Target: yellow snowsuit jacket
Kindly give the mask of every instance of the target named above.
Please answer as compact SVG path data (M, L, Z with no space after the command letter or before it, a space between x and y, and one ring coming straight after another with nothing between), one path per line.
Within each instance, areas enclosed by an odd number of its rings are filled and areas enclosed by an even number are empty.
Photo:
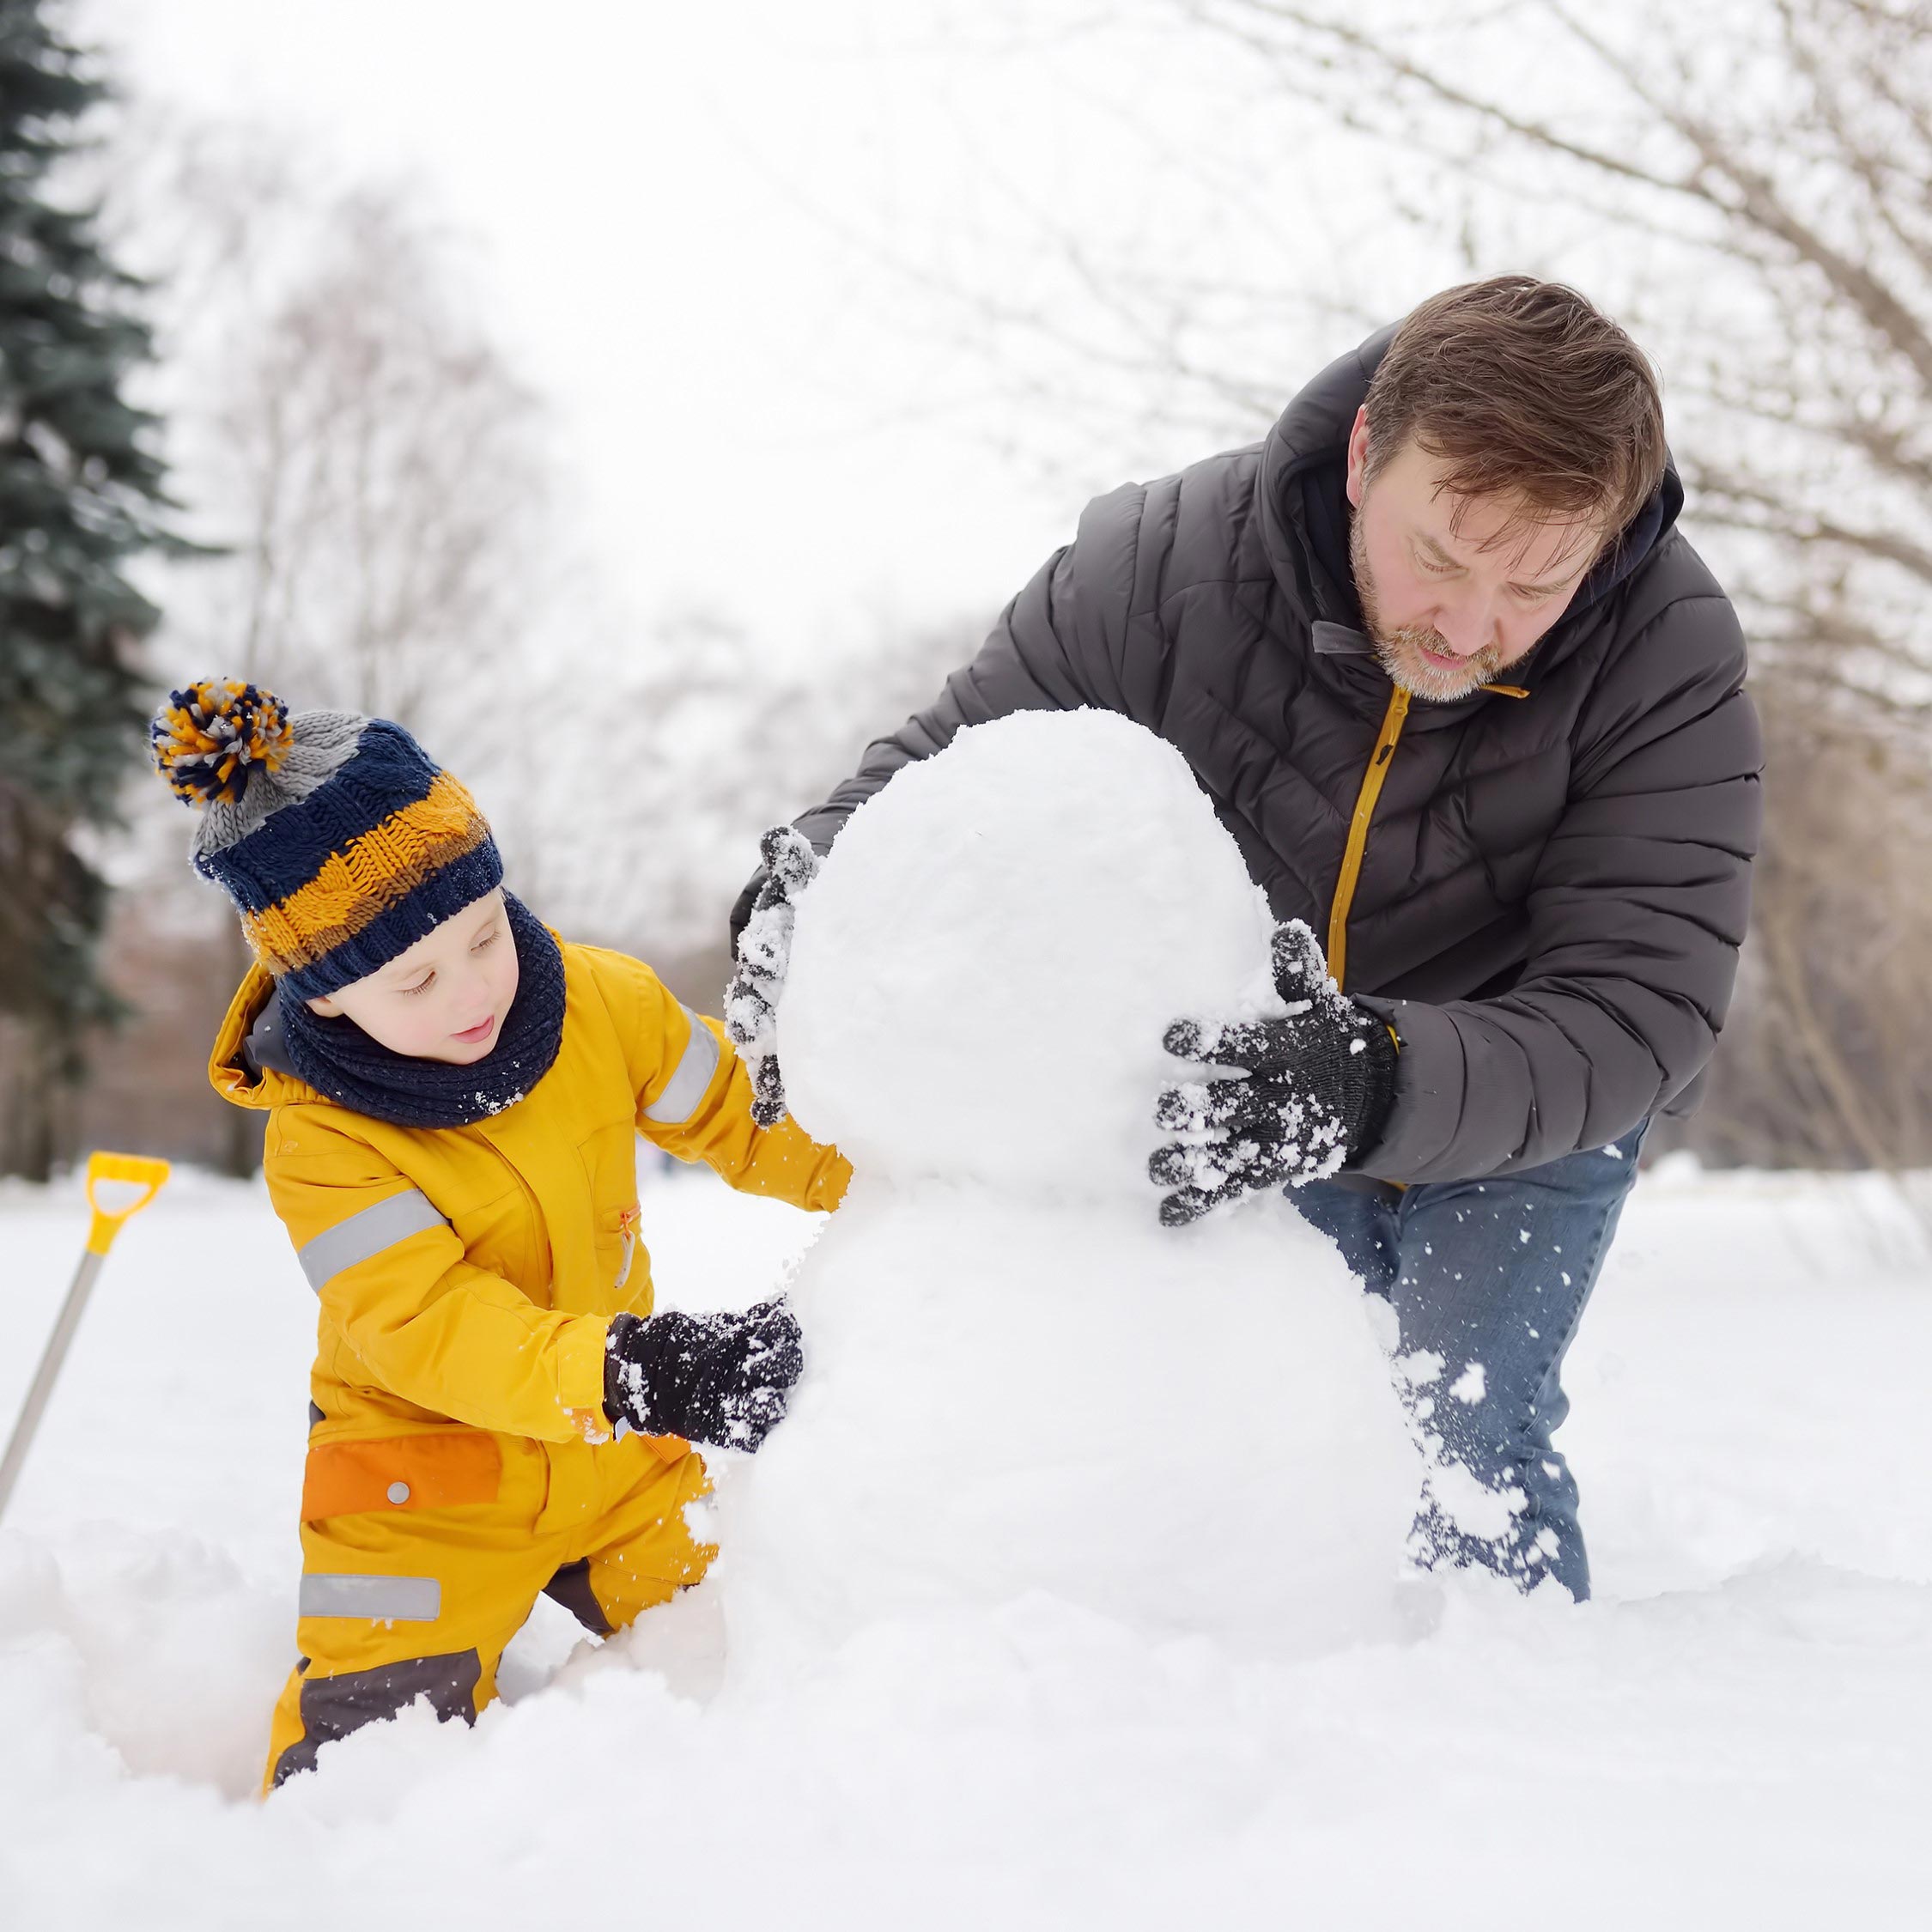
M237 992L210 1057L211 1083L231 1103L269 1112L263 1164L270 1194L319 1304L302 1514L304 1561L297 1665L276 1708L265 1786L310 1765L319 1746L425 1695L441 1716L472 1717L493 1695L497 1657L545 1589L593 1629L607 1632L701 1576L712 1551L693 1534L685 1511L708 1488L701 1460L681 1440L611 1435L603 1412L605 1335L612 1315L653 1309L649 1257L639 1238L635 1136L710 1167L732 1186L818 1210L836 1206L851 1173L843 1158L787 1121L762 1130L751 1121L750 1077L718 1023L687 1012L642 963L606 950L565 944L566 1012L558 1060L526 1097L470 1127L404 1129L355 1113L273 1069L253 1080L240 1050L274 984L256 968Z

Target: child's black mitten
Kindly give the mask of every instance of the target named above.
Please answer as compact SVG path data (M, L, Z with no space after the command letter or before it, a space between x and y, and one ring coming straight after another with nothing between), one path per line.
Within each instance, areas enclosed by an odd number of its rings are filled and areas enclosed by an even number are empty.
M787 825L768 829L761 842L765 868L752 884L757 888L744 925L733 921L734 972L726 993L722 1012L728 1034L745 1060L753 1091L751 1117L762 1128L777 1125L787 1115L782 1077L775 1054L775 1015L787 968L798 898L818 872L819 857L805 836Z
M665 1311L644 1319L623 1312L612 1318L606 1340L605 1409L612 1424L623 1420L643 1434L677 1436L693 1443L755 1451L785 1413L789 1392L804 1367L799 1323L782 1301L763 1303L741 1313Z

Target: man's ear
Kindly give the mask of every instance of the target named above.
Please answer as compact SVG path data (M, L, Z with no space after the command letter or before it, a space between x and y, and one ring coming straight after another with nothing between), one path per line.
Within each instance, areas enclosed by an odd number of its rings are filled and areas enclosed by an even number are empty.
M1352 429L1347 447L1346 492L1350 503L1359 509L1364 494L1368 448L1369 421L1366 405L1359 405Z
M342 1017L342 1009L331 996L318 996L308 999L306 1003L309 1010L318 1017L325 1018Z

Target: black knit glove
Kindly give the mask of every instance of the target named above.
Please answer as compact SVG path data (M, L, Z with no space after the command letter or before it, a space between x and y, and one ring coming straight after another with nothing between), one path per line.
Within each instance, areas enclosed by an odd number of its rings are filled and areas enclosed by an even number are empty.
M760 1304L742 1313L690 1314L671 1310L644 1318L621 1313L612 1318L606 1339L605 1410L613 1425L623 1419L642 1434L677 1436L693 1443L755 1451L785 1413L789 1392L804 1367L799 1323L781 1300Z
M769 1128L785 1119L787 1111L782 1079L775 1054L775 1013L788 964L797 899L817 872L820 860L808 839L790 826L779 826L765 832L761 843L765 871L745 890L752 896L748 914L741 923L733 909L733 940L737 965L725 995L723 1014L728 1035L744 1057L753 1089L752 1115L758 1126Z
M1215 1025L1184 1020L1170 1028L1163 1041L1170 1054L1243 1072L1189 1083L1160 1095L1154 1116L1160 1128L1191 1138L1158 1149L1149 1162L1150 1178L1170 1192L1159 1206L1163 1224L1181 1225L1225 1202L1264 1188L1303 1184L1336 1173L1352 1155L1368 1151L1379 1138L1392 1102L1397 1049L1387 1026L1344 996L1328 978L1321 950L1308 926L1297 920L1277 927L1272 940L1276 988L1291 1010L1286 1018Z

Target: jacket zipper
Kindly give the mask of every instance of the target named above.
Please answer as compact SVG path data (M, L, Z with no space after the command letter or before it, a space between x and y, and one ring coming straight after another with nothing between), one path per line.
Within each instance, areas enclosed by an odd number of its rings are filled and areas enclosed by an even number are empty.
M1394 685L1370 761L1363 778L1350 827L1328 923L1327 958L1329 973L1339 990L1343 985L1346 962L1346 928L1371 818L1409 708L1410 693ZM1532 695L1525 687L1491 683L1481 687L1485 692L1525 701Z
M1328 924L1327 954L1327 970L1339 989L1343 985L1346 963L1346 929L1370 823L1409 707L1410 693L1394 685L1369 765L1364 775L1349 829Z
M635 1205L622 1211L618 1225L622 1245L620 1265L613 1287L619 1291L624 1288L629 1278L635 1253L637 1227L640 1218L639 1209Z

